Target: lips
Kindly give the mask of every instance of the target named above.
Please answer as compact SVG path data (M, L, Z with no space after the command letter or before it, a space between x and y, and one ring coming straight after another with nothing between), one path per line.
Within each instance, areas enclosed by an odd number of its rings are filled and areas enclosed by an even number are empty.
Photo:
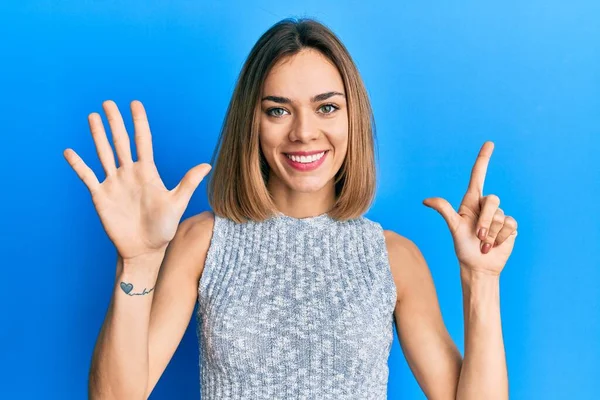
M322 149L321 150L307 151L288 152L284 152L284 154L288 155L303 156L309 156L314 154L318 154L328 150Z
M300 156L302 155L306 156L311 154L315 154L322 153L323 150L315 152L305 152L287 153L283 153L283 156L288 164L295 169L299 171L311 171L317 169L321 165L322 165L325 160L328 156L329 151L325 150L322 157L312 162L304 163L298 162L291 159L287 154Z

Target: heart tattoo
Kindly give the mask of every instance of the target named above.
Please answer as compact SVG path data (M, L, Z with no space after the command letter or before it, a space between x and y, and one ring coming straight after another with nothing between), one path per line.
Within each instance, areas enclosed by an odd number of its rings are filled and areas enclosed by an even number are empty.
M121 281L120 286L123 291L130 296L139 295L144 295L148 294L154 290L154 288L151 288L151 289L147 291L145 287L141 293L129 293L132 291L133 287L134 286L130 283L122 282Z
M130 283L121 282L120 285L121 289L127 294L129 294L133 288L133 285Z

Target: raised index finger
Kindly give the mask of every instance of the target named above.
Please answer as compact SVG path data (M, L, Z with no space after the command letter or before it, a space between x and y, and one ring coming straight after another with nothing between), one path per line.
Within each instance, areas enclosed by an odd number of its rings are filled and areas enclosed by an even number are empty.
M490 141L486 141L482 146L476 160L472 170L469 184L468 191L472 191L482 195L488 164L494 148L494 143Z

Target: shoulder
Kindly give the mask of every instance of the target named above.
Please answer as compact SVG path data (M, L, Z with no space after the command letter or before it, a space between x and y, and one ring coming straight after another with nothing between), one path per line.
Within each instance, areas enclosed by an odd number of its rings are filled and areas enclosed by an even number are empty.
M415 243L409 239L391 230L382 230L385 238L386 245L388 252L401 253L405 253L415 249L418 250L418 249Z
M211 240L215 221L215 215L210 211L205 211L192 216L182 221L178 230L184 241L189 242L187 243L193 242L194 246L200 250L207 251Z
M430 274L424 258L418 246L411 240L391 230L383 230L384 234L390 267L397 288L398 302L402 297L408 288L415 285L418 280L422 278L424 274Z
M214 224L215 218L214 214L210 211L204 211L200 213L192 216L188 218L181 222L180 227L184 235L212 236L212 231Z

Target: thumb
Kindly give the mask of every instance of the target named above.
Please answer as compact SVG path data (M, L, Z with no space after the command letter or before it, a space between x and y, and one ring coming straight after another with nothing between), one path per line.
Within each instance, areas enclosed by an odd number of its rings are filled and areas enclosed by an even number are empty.
M428 198L423 201L424 205L435 210L443 217L447 224L453 234L458 226L460 217L455 211L448 201L442 198L438 197Z
M200 183L213 167L208 164L204 163L194 167L187 172L184 176L180 182L173 190L174 194L178 201L185 201L187 204Z

